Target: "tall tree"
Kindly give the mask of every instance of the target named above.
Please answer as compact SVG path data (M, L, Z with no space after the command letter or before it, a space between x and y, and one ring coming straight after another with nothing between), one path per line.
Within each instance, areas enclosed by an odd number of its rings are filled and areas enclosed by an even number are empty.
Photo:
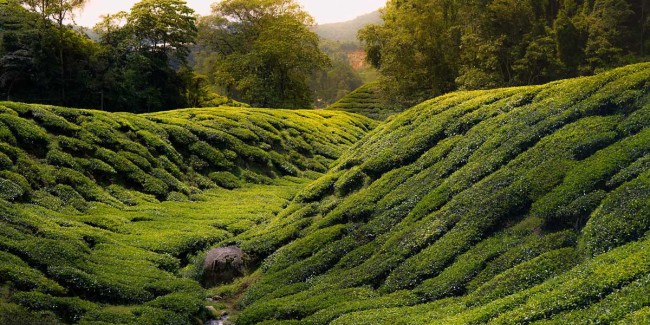
M308 84L309 78L313 72L328 64L328 58L319 48L317 35L307 28L313 24L313 20L294 0L226 0L213 5L213 15L201 19L199 23L199 41L202 46L216 54L211 79L217 81L227 92L229 96L259 107L305 108L311 106L312 94Z
M186 89L191 78L186 77L187 72L186 65L190 46L195 40L197 30L193 10L186 5L185 1L177 0L144 0L135 4L129 13L123 12L106 16L95 28L104 47L98 55L99 78L98 83L106 101L106 106L113 110L126 110L138 112L146 112L187 106Z
M646 39L650 20L647 14L649 0L389 0L383 13L385 24L381 26L370 25L358 34L367 49L369 62L378 67L383 76L384 95L406 106L454 89L475 89L544 83L555 79L591 74L599 70L648 59L647 54L650 44Z
M57 37L58 59L60 78L60 103L66 104L66 61L64 57L65 51L64 52L67 25L65 27L65 22L73 17L74 10L81 8L87 3L87 0L23 0L23 4L41 16L42 29L46 29L49 22L51 21L55 23L57 27Z
M127 20L127 27L131 29L133 35L142 49L147 49L153 51L161 51L170 58L176 58L185 61L189 52L188 46L194 42L197 32L197 28L195 23L194 10L188 7L185 1L179 0L144 0L135 4L132 8Z
M410 105L435 95L450 91L454 88L454 80L458 66L459 37L456 29L452 28L458 21L458 6L455 0L413 0L409 1L397 0L389 0L383 12L384 26L371 25L359 32L360 39L367 45L369 60L383 75L382 90L392 99L405 105Z

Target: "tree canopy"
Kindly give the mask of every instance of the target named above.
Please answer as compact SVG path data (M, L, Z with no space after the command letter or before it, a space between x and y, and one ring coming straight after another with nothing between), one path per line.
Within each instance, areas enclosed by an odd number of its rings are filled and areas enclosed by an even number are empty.
M210 78L223 87L229 96L259 107L303 108L312 106L312 94L308 82L311 74L329 63L327 56L319 49L318 36L307 28L314 20L294 0L226 0L213 5L213 14L199 20L199 43L207 49L211 57Z
M592 74L602 70L646 59L650 43L647 39L647 31L650 24L648 0L496 0L474 1L448 0L389 0L383 12L384 25L370 25L358 34L368 52L369 61L381 71L384 79L382 83L385 95L406 106L457 89L480 89L504 86L538 84L561 78Z

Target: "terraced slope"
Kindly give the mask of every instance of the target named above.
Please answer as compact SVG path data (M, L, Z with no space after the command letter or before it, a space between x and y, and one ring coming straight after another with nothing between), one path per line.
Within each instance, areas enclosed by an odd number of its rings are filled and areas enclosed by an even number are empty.
M306 187L268 227L240 238L248 251L261 256L272 254L264 261L262 278L247 292L238 324L252 324L272 319L274 323L336 324L515 323L571 323L598 322L647 323L650 317L650 98L650 64L638 64L591 77L556 82L541 86L454 93L428 101L388 120L343 156L327 174Z
M400 111L389 107L379 96L379 86L378 82L373 82L364 85L345 96L327 108L329 110L343 111L363 115L376 120L385 120L390 116L399 113Z
M158 200L173 200L190 198L202 190L216 187L237 188L242 182L271 184L274 179L285 175L302 176L311 172L325 172L330 163L375 125L373 121L356 116L332 112L247 109L230 108L192 109L141 115L84 110L7 102L0 102L0 181L3 187L2 198L11 202L31 202L49 207L69 203L83 211L84 202L95 201L113 205L130 204L137 199L132 191L154 196Z
M192 109L144 115L122 114L5 102L0 102L0 324L54 324L62 322L92 324L187 324L205 318L205 292L195 280L194 254L265 223L286 206L295 193L371 129L376 122L363 117L341 112L234 109Z

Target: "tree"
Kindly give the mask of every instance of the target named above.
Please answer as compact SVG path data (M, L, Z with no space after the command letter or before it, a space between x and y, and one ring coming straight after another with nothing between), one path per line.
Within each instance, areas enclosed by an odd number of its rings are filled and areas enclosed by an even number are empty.
M182 0L144 0L135 4L130 13L124 12L106 16L94 29L100 36L102 51L98 55L98 84L105 98L106 106L113 110L126 110L136 112L147 112L188 106L189 97L185 94L193 79L188 77L187 59L190 45L194 43L197 29L193 12Z
M151 51L161 51L171 58L173 57L185 61L189 52L188 46L194 42L197 32L197 28L195 23L194 10L188 7L185 1L179 0L144 0L137 3L132 7L131 12L127 19L127 28L130 28L137 42L143 49L147 49Z
M647 14L649 0L389 0L383 12L384 26L370 25L360 32L359 36L368 53L368 60L382 72L383 95L406 106L454 89L476 89L544 83L555 79L591 74L600 70L647 59L646 54L650 45L646 36L650 21Z
M23 4L41 16L41 29L48 29L49 20L53 21L57 27L57 36L58 60L60 75L60 90L61 94L60 103L66 104L66 70L64 44L66 36L66 32L67 26L64 25L65 21L73 17L73 11L82 7L86 4L87 0L22 0Z
M437 95L453 90L458 67L459 39L456 29L452 28L458 21L458 7L456 1L446 0L415 0L409 1L389 0L383 12L384 25L370 25L359 32L360 39L366 45L369 61L382 73L382 92L393 101L404 106L408 106Z
M214 65L210 79L217 81L226 91L229 96L259 107L303 108L311 106L312 94L307 82L312 73L328 64L328 58L319 48L317 35L307 28L314 20L293 0L225 0L213 6L213 15L201 19L199 23L199 44L217 55L217 59L213 59Z

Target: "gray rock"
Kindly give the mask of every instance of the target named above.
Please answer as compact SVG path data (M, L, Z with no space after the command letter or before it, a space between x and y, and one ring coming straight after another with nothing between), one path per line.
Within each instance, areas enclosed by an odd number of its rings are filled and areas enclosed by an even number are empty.
M241 249L235 246L227 246L229 247L216 248L209 251L204 262L203 282L206 287L210 287L219 284L227 283L238 277L242 276L245 272L249 258Z

